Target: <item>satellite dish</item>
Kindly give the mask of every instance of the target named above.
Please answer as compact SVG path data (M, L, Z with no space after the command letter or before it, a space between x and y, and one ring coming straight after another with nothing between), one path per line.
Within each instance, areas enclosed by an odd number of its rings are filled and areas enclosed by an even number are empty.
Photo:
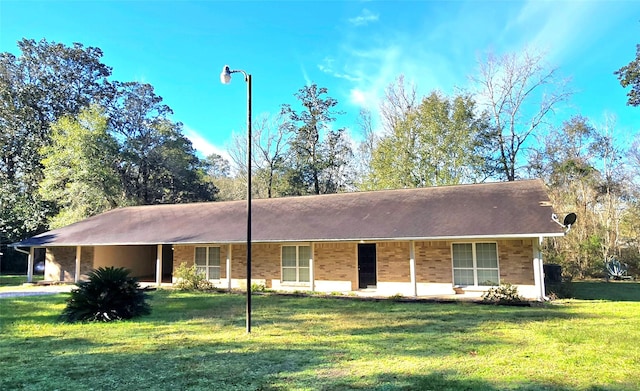
M558 216L554 213L553 212L551 217L554 222L566 229L564 234L568 233L571 228L572 225L576 222L577 216L575 213L570 213L566 215L562 223L559 221Z
M570 226L574 224L576 222L577 216L575 213L570 213L565 216L563 223L564 226Z

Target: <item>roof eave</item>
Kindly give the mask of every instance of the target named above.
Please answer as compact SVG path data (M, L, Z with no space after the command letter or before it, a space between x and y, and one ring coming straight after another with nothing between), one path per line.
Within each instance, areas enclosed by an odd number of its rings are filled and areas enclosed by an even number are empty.
M252 241L253 244L268 243L285 243L308 242L349 242L398 241L427 241L450 240L475 240L518 239L548 237L561 237L565 236L565 232L555 232L551 233L502 234L484 235L462 235L419 237L380 237L346 238L327 238L271 239L263 240L257 239ZM210 244L244 244L247 240L224 240L222 241L191 241L169 242L131 242L125 243L121 242L109 243L64 243L36 244L30 245L19 242L8 245L13 248L24 247L34 247L38 248L51 247L101 246L143 246L166 245L187 245Z

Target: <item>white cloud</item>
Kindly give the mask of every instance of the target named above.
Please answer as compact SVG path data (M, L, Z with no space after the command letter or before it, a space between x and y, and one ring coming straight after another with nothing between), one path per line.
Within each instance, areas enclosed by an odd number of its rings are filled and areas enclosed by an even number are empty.
M367 94L361 90L357 88L355 88L350 90L350 101L354 104L363 107L367 107Z
M516 18L506 26L502 34L519 37L518 46L507 50L512 51L519 51L529 47L545 52L547 61L558 64L580 45L588 45L591 40L587 38L607 22L607 18L598 16L597 2L547 2L530 0L524 4Z
M349 80L347 81L357 82L362 80L361 76L354 74L350 74L346 72L342 72L336 71L334 67L335 61L333 58L329 57L325 57L322 64L318 64L318 69L324 73L328 74L334 77Z
M200 134L194 130L185 125L183 128L184 135L192 142L194 148L198 152L204 157L208 156L214 153L220 155L225 159L230 162L232 161L230 156L228 152L223 148L218 147L211 143L207 140Z
M313 84L302 62L300 62L301 73L302 73L304 79L307 86L309 86L312 84Z
M360 15L352 18L348 19L349 23L356 26L361 26L366 25L373 22L377 22L379 19L379 15L374 13L367 9L363 9Z
M467 73L457 71L458 65L453 60L446 59L443 54L429 50L429 45L418 42L412 37L399 35L366 48L357 48L345 46L332 61L326 61L318 67L322 71L333 76L350 82L348 99L351 104L376 112L385 93L386 88L400 75L404 75L407 85L414 84L418 89L418 96L427 95L431 90L438 89L450 94L458 80L463 80ZM348 72L338 72L338 68L348 70Z

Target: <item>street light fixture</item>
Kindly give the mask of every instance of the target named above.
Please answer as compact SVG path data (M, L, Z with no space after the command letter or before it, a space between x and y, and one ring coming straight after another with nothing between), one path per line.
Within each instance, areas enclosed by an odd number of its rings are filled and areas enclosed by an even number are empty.
M246 329L247 333L251 333L251 171L252 141L251 118L251 110L252 88L251 75L242 70L231 70L229 66L225 65L220 75L221 84L230 84L232 73L242 73L247 83L247 207L247 217L246 256L247 260L246 283L247 287L246 310Z

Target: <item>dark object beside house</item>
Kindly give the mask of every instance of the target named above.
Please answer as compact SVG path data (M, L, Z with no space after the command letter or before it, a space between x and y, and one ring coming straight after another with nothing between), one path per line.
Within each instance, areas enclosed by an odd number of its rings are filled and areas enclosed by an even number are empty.
M621 263L618 259L613 259L605 263L607 274L606 278L608 282L610 279L617 280L632 280L635 278L627 274L628 269L628 265Z
M543 268L545 277L545 284L562 283L562 269L561 265L555 264L544 264Z

